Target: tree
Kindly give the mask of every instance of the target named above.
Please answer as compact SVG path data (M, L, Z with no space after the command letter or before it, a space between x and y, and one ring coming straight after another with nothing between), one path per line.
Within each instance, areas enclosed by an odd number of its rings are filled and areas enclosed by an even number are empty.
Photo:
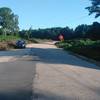
M3 22L3 20L1 16L0 17L0 28L2 26Z
M13 33L13 34L19 31L18 22L18 16L13 13L11 9L6 7L2 7L1 9L0 7L0 26L2 27L5 34L9 33Z
M100 23L96 22L94 22L90 27L89 31L88 29L87 37L94 40L100 40Z
M31 36L32 32L32 28L31 26L27 32L26 33L28 41L29 40Z
M85 24L81 24L83 25L78 25L75 30L75 37L80 38L84 38L86 34L89 29L89 26Z
M88 7L85 8L88 9L89 13L89 15L93 14L94 12L96 14L95 17L96 18L100 16L100 0L90 0L92 3L92 5Z

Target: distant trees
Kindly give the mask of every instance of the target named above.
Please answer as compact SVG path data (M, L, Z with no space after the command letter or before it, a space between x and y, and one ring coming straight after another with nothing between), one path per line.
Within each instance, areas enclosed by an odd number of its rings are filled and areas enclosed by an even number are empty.
M28 30L24 30L20 31L20 36L26 38L27 38L28 35L28 39L31 38L29 39L34 38L48 39L58 40L59 35L62 34L63 35L65 39L69 39L73 37L73 31L74 33L73 29L71 29L68 27L63 28L59 27L56 27L54 28L39 29L35 30L30 29Z
M94 22L90 27L87 33L87 37L93 40L100 40L100 23L96 22Z
M72 29L67 26L67 27L61 29L60 35L61 33L63 35L65 40L68 39L72 39L74 35L74 33L73 29Z
M85 38L88 31L89 30L89 26L85 24L83 24L78 26L77 26L74 32L75 33L75 37L78 38Z
M75 30L74 29L74 34L75 34L74 38L85 38L83 39L88 38L94 40L100 40L100 23L96 22L92 22L94 23L91 25L84 25L84 24L77 26Z
M74 29L76 30L71 29L68 27L60 28L62 27L48 28L44 29L40 29L34 30L31 28L28 30L23 30L19 32L21 33L19 33L22 38L30 39L34 38L47 39L58 40L59 35L63 35L65 40L71 39L82 38L88 38L96 40L100 39L100 23L96 22L95 22L91 25L87 25L85 24L79 25Z
M0 7L0 35L2 35L2 34L6 36L8 34L16 35L17 32L18 34L18 31L21 37L29 40L33 38L50 39L54 40L58 40L59 35L63 35L65 40L79 38L88 38L96 40L100 39L100 23L96 22L95 22L91 25L81 24L83 25L78 25L75 29L75 30L72 29L67 26L68 27L57 27L42 29L36 29L38 30L34 29L34 31L30 26L29 30L23 30L19 32L19 31L18 22L18 16L13 13L11 9L6 7L2 7L1 9ZM100 15L100 0L91 0L92 4L92 5L86 8L87 9L89 10L90 14L95 13L96 13L96 16L94 17L99 17Z
M3 31L3 34L6 34L4 35L9 34L14 34L14 35L19 31L18 22L18 16L14 14L10 8L6 7L2 7L1 9L0 7L0 25Z
M100 23L96 22L95 22L91 25L90 25L89 29L86 35L87 37L93 39L93 40L97 40L100 39ZM88 9L89 13L90 16L91 14L95 13L95 18L100 17L100 0L90 0L92 4L91 6L85 8Z
M90 0L92 3L92 5L88 7L85 8L88 9L89 13L89 15L93 14L94 12L96 14L95 17L96 18L100 16L100 0Z

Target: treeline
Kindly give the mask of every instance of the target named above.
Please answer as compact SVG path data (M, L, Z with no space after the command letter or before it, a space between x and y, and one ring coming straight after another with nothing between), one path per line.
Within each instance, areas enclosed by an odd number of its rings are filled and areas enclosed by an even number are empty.
M31 28L28 30L23 30L19 32L20 36L23 38L30 39L34 38L47 39L58 40L59 35L63 35L65 40L72 39L76 39L85 38L83 39L88 38L94 40L100 40L100 23L96 22L95 21L92 25L88 25L84 24L77 26L74 30L68 27L60 28L62 27L48 28L44 29L40 29L34 30Z
M71 39L75 39L78 38L76 39L83 38L89 38L93 40L99 40L100 38L100 23L96 22L95 21L92 25L88 25L84 24L78 26L74 29L68 27L68 26L63 28L61 27L48 28L44 29L36 29L38 30L30 28L29 30L25 30L19 31L19 28L18 23L19 25L18 19L18 15L14 14L12 10L10 8L6 7L2 7L1 9L0 7L0 38L2 35L5 39L6 37L6 36L10 35L14 36L18 35L16 36L20 35L21 38L27 39L29 40L34 38L47 39L58 40L59 35L63 35L65 40Z

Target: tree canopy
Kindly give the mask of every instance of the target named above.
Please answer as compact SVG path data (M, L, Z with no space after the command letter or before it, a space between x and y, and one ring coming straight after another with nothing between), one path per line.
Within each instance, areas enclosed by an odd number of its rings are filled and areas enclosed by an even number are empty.
M92 4L91 6L85 8L88 9L89 13L89 15L93 14L94 12L96 14L95 17L96 18L100 16L100 0L90 0Z
M0 7L0 26L2 27L3 31L5 31L7 33L15 33L19 30L18 23L18 16L14 14L10 8L6 7L2 7L1 9Z

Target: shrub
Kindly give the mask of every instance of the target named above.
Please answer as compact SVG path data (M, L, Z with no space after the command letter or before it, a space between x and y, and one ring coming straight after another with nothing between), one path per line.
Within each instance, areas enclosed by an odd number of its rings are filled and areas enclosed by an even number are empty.
M9 49L16 48L16 44L15 41L8 41L4 42L0 42L0 51L7 50Z
M16 42L14 41L7 41L7 44L8 48L16 48Z
M8 48L7 44L5 43L0 43L0 51L7 50Z
M63 43L60 43L56 44L59 48L62 48L67 44Z
M84 39L86 40L82 39L77 40L79 39L75 40L69 40L62 42L60 42L56 43L57 47L61 47L65 49L66 50L67 50L71 51L80 55L86 56L86 57L94 59L98 61L100 61L100 40L96 41L95 41L88 39Z

